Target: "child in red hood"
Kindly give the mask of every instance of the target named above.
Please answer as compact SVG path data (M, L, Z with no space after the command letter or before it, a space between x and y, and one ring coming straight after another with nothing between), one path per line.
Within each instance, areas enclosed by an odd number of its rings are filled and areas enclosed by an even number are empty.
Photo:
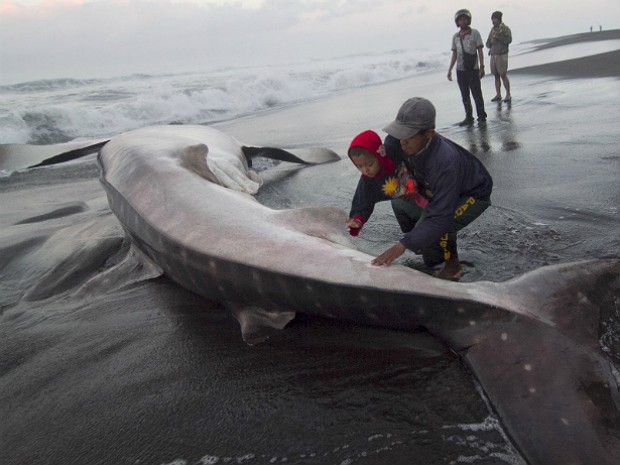
M367 130L357 135L351 142L348 153L351 160L361 173L360 179L353 198L349 218L346 223L352 236L357 236L363 226L369 219L377 202L399 198L406 201L414 202L423 209L429 201L418 193L414 179L406 165L407 161L403 158L397 158L399 154L395 153L392 158L386 151L379 135L373 131Z

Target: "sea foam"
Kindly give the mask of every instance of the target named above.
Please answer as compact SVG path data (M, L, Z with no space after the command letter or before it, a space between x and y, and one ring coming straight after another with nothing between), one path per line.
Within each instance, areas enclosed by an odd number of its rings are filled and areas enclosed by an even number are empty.
M43 80L0 86L0 143L55 144L82 138L106 138L136 128L158 124L207 124L253 114L262 111L296 104L356 88L397 80L432 71L446 65L449 53L417 52L397 50L375 55L360 55L274 66L221 68L189 73L173 73L162 75L137 74L107 79L63 79Z

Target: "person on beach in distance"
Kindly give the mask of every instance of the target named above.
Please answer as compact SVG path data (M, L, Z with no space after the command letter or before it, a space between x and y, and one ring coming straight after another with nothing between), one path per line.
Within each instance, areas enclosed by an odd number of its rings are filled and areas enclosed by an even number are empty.
M451 46L452 54L447 77L452 82L452 70L456 63L457 82L459 86L466 115L463 121L458 125L469 126L473 124L473 111L470 96L470 91L475 103L478 121L483 123L487 119L481 87L481 78L485 75L483 50L484 46L480 32L470 27L472 16L468 9L462 9L455 12L455 24L461 29L453 36Z
M419 97L413 97L404 102L397 114L396 119L382 130L388 133L384 145L390 159L402 158L412 173L420 194L427 202L413 202L400 198L392 199L392 206L404 236L401 240L370 262L378 266L388 266L408 249L416 253L422 253L425 264L429 266L444 265L436 276L443 279L457 280L463 275L457 249L457 232L479 217L491 204L490 200L493 184L492 178L482 163L470 152L435 132L436 110L429 100Z
M501 11L496 11L492 13L491 19L493 26L486 42L486 47L489 48L490 62L490 68L495 78L495 84L496 94L492 101L497 102L502 100L501 89L502 81L506 92L504 102L511 103L510 82L507 75L508 65L508 57L509 45L512 41L511 29L503 23L502 18L503 15Z

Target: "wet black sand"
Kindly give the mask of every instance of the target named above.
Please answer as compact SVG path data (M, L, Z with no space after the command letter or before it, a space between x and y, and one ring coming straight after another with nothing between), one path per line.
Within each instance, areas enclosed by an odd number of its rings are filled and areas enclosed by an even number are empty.
M549 76L556 76L563 79L609 77L618 78L620 75L620 51L612 51L587 57L583 57L549 64L530 66L516 69L511 74L519 75L528 74L539 74Z

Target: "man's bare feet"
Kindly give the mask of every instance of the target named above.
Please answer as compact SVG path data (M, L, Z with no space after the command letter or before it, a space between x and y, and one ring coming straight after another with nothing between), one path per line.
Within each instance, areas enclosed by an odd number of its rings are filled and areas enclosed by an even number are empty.
M448 280L457 281L462 277L463 273L462 267L458 259L452 259L446 262L442 269L435 274L436 278Z

